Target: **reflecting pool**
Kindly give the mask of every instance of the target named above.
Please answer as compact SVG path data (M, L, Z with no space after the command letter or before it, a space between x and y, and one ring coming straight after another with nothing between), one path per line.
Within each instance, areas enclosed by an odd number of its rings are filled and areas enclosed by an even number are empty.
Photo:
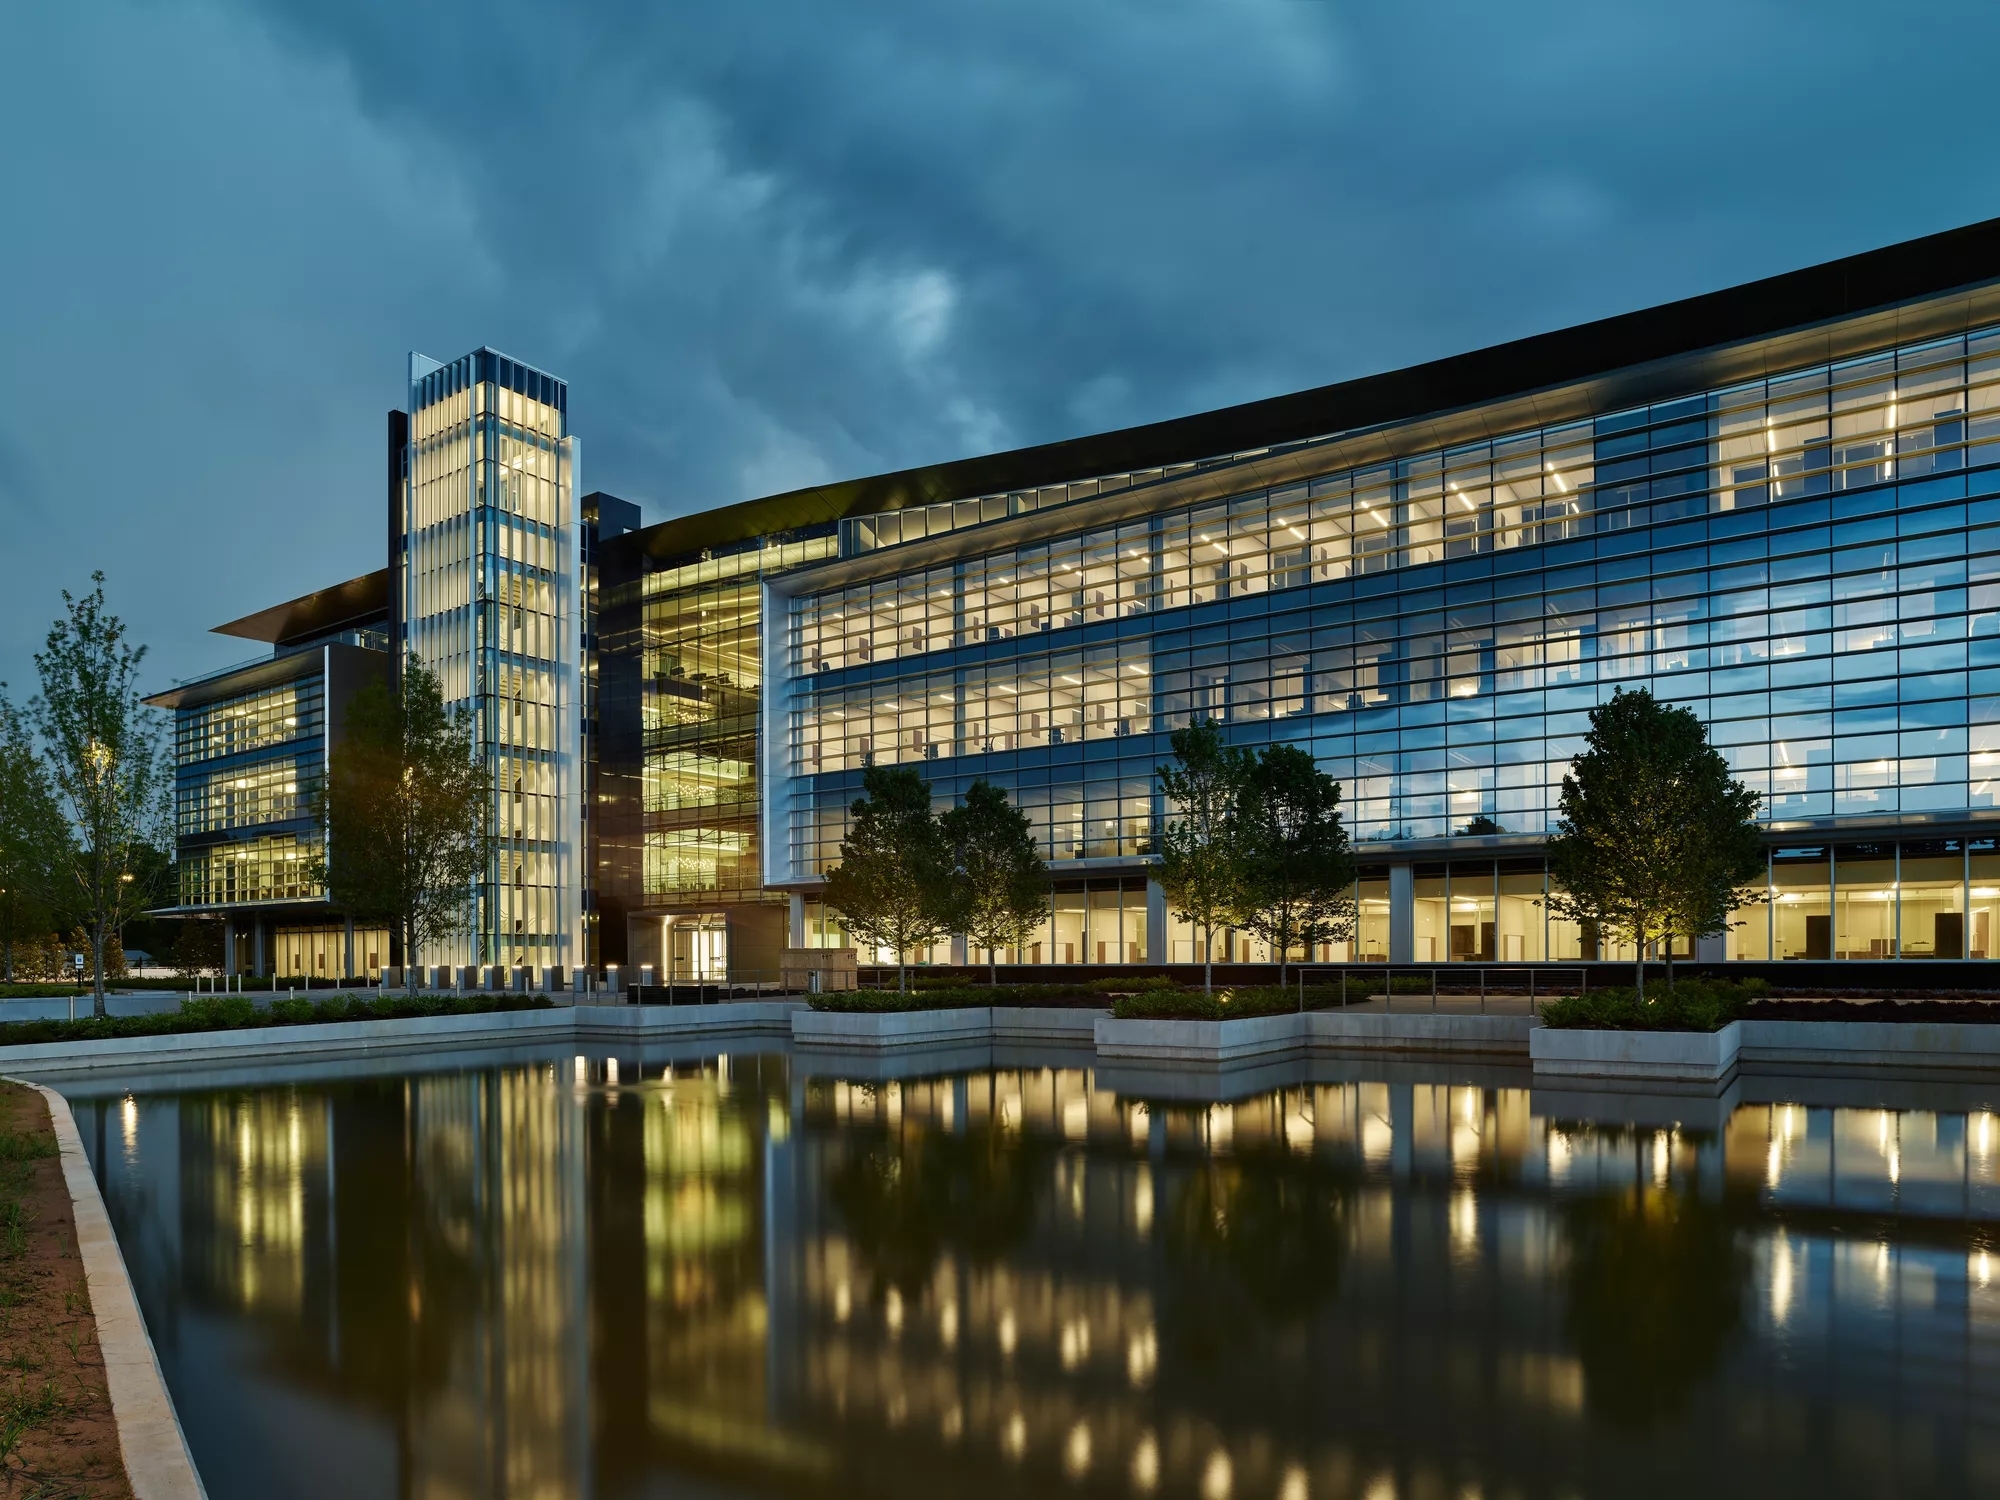
M895 1081L845 1079L776 1052L658 1060L596 1052L389 1075L70 1092L193 1450L213 1499L368 1495L430 1497L1082 1494L1380 1500L1706 1494L1959 1495L2000 1488L2000 1122L1978 1097L1911 1094L1816 1104L1784 1079L1751 1084L1723 1104L1646 1102L1638 1115L1538 1094L1522 1072L1327 1065L1243 1098L1170 1100L1166 1084L1033 1064Z

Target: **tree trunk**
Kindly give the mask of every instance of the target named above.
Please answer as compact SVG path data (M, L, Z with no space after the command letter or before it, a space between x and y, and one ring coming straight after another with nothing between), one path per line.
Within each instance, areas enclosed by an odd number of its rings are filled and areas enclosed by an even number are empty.
M1636 971L1635 989L1638 1001L1643 1005L1645 1001L1644 983L1645 975L1645 950L1646 936L1642 927L1635 935Z
M100 1018L106 1016L106 996L104 974L105 931L101 921L94 924L92 937L94 958L93 1016Z
M907 993L906 968L906 951L899 948L898 953L898 995Z
M996 950L990 947L988 949L989 959L989 988L997 987L997 965Z
M1674 965L1673 944L1674 935L1670 929L1662 939L1667 989L1671 990L1674 982Z
M1204 993L1212 996L1212 942L1213 930L1211 926L1204 925Z

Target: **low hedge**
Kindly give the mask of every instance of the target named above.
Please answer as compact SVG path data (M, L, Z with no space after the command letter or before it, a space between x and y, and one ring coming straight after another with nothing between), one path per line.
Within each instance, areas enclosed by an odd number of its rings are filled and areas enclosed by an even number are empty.
M1351 981L1344 998L1341 986L1309 986L1304 990L1302 1006L1300 990L1294 986L1237 987L1208 994L1198 991L1152 992L1117 999L1112 1012L1117 1019L1178 1019L1217 1020L1240 1019L1333 1008L1367 998L1367 986Z
M374 998L340 994L318 1002L304 998L280 998L263 1006L242 995L191 998L176 1010L133 1016L81 1017L76 1020L42 1019L0 1023L0 1047L10 1046L310 1024L550 1009L553 1003L542 996L411 994L390 992Z
M92 992L89 988L57 983L35 982L0 984L0 999L51 998L66 998L74 996L89 996Z
M1616 987L1590 991L1545 1002L1539 1010L1544 1025L1557 1029L1713 1032L1739 1018L1745 1006L1769 989L1763 980L1731 981L1694 977L1650 989L1642 1002L1634 988Z
M807 997L812 1010L834 1013L902 1013L926 1010L990 1006L1036 1008L1070 1005L1102 1008L1108 992L1097 985L1009 985L987 986L963 984L951 986L930 985L900 993L893 990L854 990L823 993Z

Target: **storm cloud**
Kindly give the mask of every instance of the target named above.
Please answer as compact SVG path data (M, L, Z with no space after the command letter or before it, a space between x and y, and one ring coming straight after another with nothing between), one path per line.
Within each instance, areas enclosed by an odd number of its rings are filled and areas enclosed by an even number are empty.
M0 28L12 67L0 110L10 149L0 246L0 512L12 585L0 595L0 672L20 691L60 590L105 567L115 603L154 646L158 683L245 655L208 625L381 564L383 411L399 402L405 350L448 357L487 342L568 378L586 485L627 495L653 520L793 486L1145 421L1393 367L1826 259L2000 213L1985 63L2000 43L2000 13L1981 5L1905 18L1878 5L1349 5L1288 0L1129 3L628 5L309 3L11 6Z

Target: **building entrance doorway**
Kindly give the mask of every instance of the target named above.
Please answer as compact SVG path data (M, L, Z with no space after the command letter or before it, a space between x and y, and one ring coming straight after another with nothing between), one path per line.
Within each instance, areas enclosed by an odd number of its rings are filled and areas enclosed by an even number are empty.
M728 978L728 934L726 916L721 913L706 913L697 915L666 918L666 949L669 979L700 982L721 982Z

